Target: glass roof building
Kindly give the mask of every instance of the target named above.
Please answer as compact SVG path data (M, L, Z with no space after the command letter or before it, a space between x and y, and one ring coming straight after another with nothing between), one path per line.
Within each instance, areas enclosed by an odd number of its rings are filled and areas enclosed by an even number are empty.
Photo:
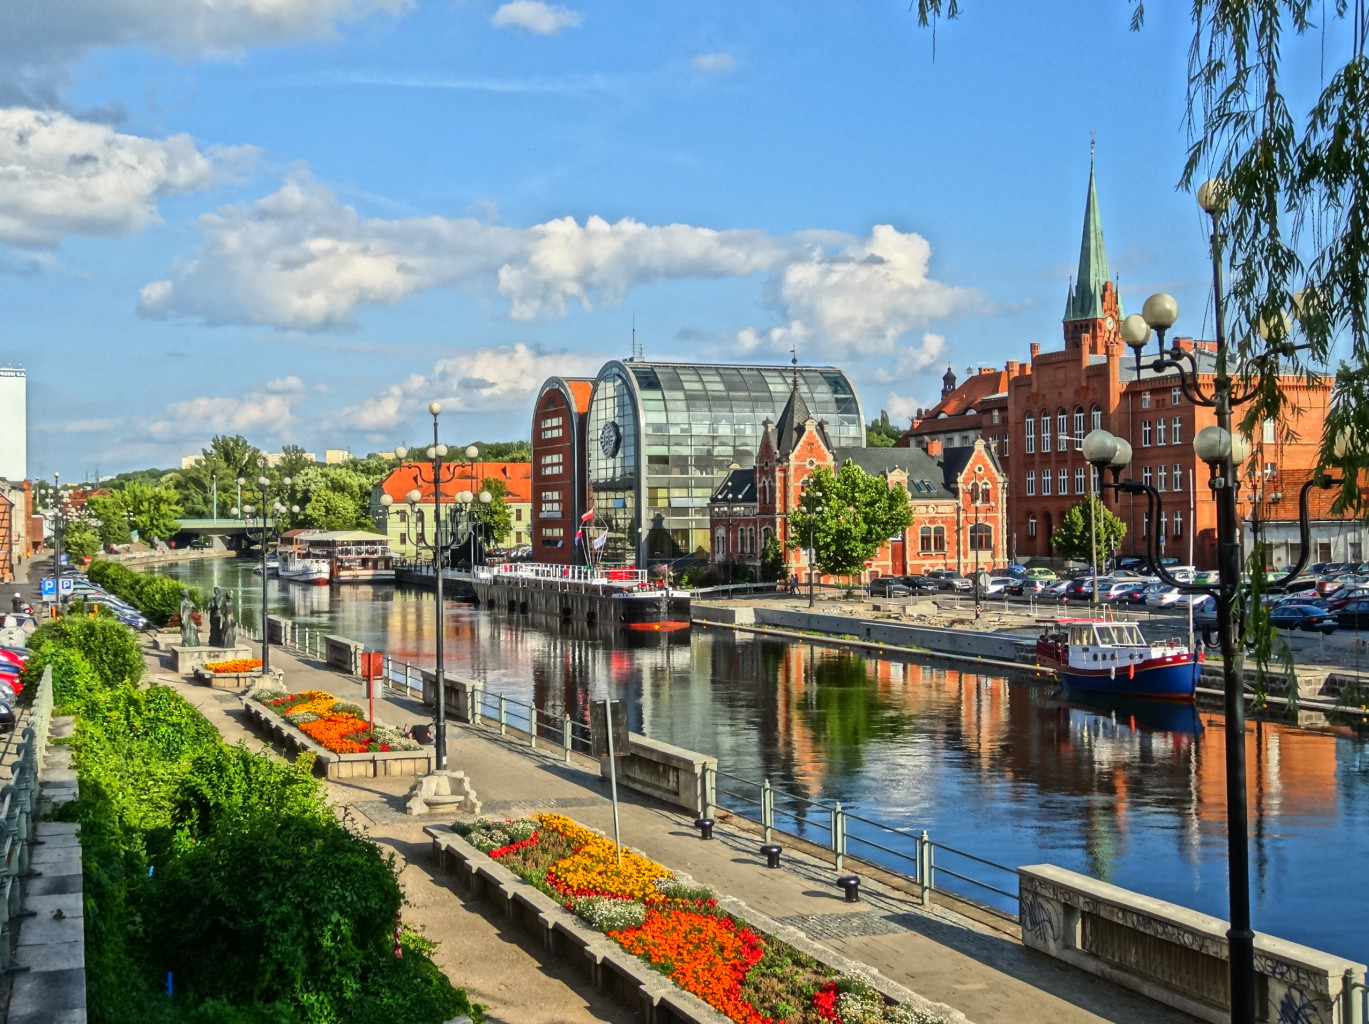
M602 561L646 565L690 555L708 555L710 541L708 504L711 495L731 465L752 467L766 420L776 421L789 397L796 372L800 391L814 418L827 423L827 432L838 447L865 447L864 417L858 396L846 374L833 367L750 366L650 362L633 359L607 362L597 376L589 406L586 436L588 483L595 520L586 533L603 538Z

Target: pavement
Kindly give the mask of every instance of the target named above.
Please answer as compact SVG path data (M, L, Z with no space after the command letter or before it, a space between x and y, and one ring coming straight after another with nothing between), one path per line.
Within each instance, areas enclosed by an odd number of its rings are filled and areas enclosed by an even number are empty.
M867 964L926 998L954 1006L978 1024L1049 1020L1053 1024L1179 1024L1193 1019L1023 947L1007 924L978 920L944 906L923 907L905 893L867 876L859 903L844 902L830 864L786 849L781 870L766 870L755 834L722 822L712 843L699 840L690 816L625 792L620 809L623 841L676 871L684 872L807 934L842 955ZM452 822L450 813L410 818L401 811L411 780L384 778L328 781L328 795L344 817L398 856L407 899L405 918L441 943L436 961L479 1001L491 1007L491 1021L627 1021L633 1016L588 988L577 973L478 903L467 906L435 871L423 825ZM530 749L525 738L501 737L496 729L449 723L449 766L467 772L487 814L511 816L551 809L611 834L613 818L606 787L593 762L563 763L560 749ZM149 678L175 687L213 721L229 742L257 743L236 695L195 685L175 675L150 651ZM273 648L272 667L283 669L290 690L317 688L354 701L362 698L360 683L295 655ZM398 694L376 702L376 717L395 726L431 719L431 710Z

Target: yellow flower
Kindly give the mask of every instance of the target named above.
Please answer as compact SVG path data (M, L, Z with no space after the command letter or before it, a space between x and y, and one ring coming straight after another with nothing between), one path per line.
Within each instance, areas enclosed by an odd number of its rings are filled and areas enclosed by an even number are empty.
M568 895L597 895L646 900L660 898L655 884L658 879L671 877L672 873L662 865L627 850L623 850L621 866L617 860L616 850L612 841L560 815L540 814L535 816L541 828L563 835L577 846L575 853L551 866L547 876L549 884Z

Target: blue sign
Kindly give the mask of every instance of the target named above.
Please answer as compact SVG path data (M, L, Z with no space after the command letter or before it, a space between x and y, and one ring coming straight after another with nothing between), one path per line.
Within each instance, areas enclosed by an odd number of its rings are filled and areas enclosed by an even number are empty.
M68 557L65 553L60 556L60 564L64 565L68 564Z
M51 601L55 599L56 593L56 580L52 577L46 577L41 580L41 599L47 601Z

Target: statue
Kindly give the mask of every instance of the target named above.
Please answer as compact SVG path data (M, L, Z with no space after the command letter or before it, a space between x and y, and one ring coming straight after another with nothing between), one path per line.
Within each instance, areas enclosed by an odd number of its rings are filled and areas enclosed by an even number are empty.
M196 647L200 646L199 632L194 620L194 605L187 589L183 589L179 612L181 623L181 642L183 647Z
M220 608L223 638L223 647L228 648L233 648L237 646L236 634L237 626L234 610L234 599L231 591L226 591L222 598Z
M224 647L223 626L223 593L222 588L215 586L213 595L208 604L208 609L210 621L209 646L216 648Z

